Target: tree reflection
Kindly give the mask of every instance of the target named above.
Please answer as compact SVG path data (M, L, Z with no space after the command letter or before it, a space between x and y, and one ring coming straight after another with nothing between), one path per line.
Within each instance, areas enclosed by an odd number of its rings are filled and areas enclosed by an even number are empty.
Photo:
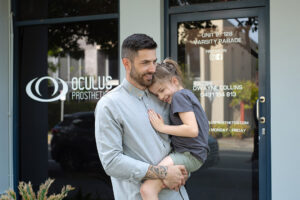
M67 17L82 16L96 15L103 14L114 13L118 13L119 1L117 0L57 0L45 0L41 1L33 0L16 0L18 3L18 8L19 10L17 14L19 20L28 20L37 19L56 18Z
M215 46L219 45L219 43L197 43L194 41L201 40L206 40L210 39L215 40L224 40L228 37L221 33L227 31L232 32L232 36L229 37L242 38L240 39L243 42L235 43L251 54L254 58L258 58L257 48L256 42L250 37L250 33L254 33L258 31L258 21L257 17L250 17L246 18L238 18L231 20L226 21L230 24L226 26L223 22L221 25L213 21L218 21L216 20L208 20L198 21L182 22L178 24L178 60L183 70L185 67L185 53L182 53L187 49L191 49L195 47L201 47L205 49L210 49ZM222 43L222 46L226 47L227 46L232 45L232 43ZM216 33L220 34L217 37Z
M238 1L236 0L170 0L170 6L183 6L195 4L208 3L223 2L234 1Z
M48 5L49 18L50 17L62 17L79 16L83 16L100 14L109 13L114 13L118 12L118 0L75 0L77 1L71 0L49 0Z
M49 40L48 45L50 55L55 57L64 56L67 54L76 59L83 58L83 52L78 42L80 39L84 39L87 44L94 45L98 45L101 50L108 54L110 54L117 51L118 45L117 34L118 36L117 21L115 20L104 20L106 21L83 23L59 24L49 26L48 36Z
M195 21L188 22L183 22L178 24L178 45L196 45L190 42L196 39L203 39L203 34L219 32L221 28L222 29L226 30L226 28L233 30L233 35L238 37L242 37L245 42L239 43L241 45L246 49L250 47L250 32L254 33L258 31L258 19L255 17L251 17L247 18L238 18L234 19L237 25L233 24L232 23L232 27L220 27L212 22L215 20ZM213 39L224 39L227 37L223 35L217 38L215 34L211 34L213 35L206 38ZM208 49L212 46L217 46L213 43L211 44L201 44L201 47ZM223 44L226 45L228 44Z
M244 20L236 18L235 20L237 21L238 25L234 30L235 34L238 35L244 34L245 36L245 43L241 43L238 45L240 45L245 49L253 56L258 59L258 55L255 48L255 50L251 49L253 48L248 48L251 47L250 34L251 31L253 33L258 31L258 18L254 17L250 17L246 20Z
M200 35L204 32L209 33L215 32L217 28L217 26L213 24L211 20L207 20L205 21L193 21L186 23L184 22L179 24L178 27L178 44L181 45L188 45L190 40L191 41L192 41L198 38L199 38L203 37ZM206 45L202 45L205 49Z

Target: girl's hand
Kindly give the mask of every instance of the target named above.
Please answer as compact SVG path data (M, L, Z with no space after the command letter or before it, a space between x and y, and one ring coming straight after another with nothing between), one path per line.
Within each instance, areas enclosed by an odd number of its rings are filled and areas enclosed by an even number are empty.
M165 126L162 116L157 113L154 111L150 109L148 111L148 115L151 123L152 125L157 131L162 132L163 127Z

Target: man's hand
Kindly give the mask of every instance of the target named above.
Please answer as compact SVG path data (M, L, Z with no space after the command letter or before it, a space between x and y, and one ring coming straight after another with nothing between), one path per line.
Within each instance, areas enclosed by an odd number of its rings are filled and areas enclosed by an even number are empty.
M184 166L182 165L176 165L172 166L168 166L167 176L163 179L163 183L170 189L172 189L178 191L181 186L185 184L185 176L188 174Z
M184 182L183 184L184 186L189 177L189 173L187 172L187 173L182 175L184 175ZM185 171L186 173L186 170Z

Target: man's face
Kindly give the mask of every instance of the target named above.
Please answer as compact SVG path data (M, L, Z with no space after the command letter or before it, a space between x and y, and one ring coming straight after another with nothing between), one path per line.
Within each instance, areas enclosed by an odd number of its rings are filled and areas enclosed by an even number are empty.
M153 75L156 69L156 64L157 60L156 55L156 50L154 49L152 50L146 49L142 50L139 50L131 62L130 77L135 83L139 86L143 88L150 86L152 82Z

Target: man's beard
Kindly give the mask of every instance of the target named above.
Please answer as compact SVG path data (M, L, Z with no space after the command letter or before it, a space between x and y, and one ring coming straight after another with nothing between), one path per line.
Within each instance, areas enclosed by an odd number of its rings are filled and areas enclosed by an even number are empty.
M142 86L147 87L151 85L152 83L152 78L151 80L143 79L144 75L148 75L148 74L153 76L153 73L150 73L138 74L136 70L134 65L132 64L131 70L130 72L130 76L134 81Z

